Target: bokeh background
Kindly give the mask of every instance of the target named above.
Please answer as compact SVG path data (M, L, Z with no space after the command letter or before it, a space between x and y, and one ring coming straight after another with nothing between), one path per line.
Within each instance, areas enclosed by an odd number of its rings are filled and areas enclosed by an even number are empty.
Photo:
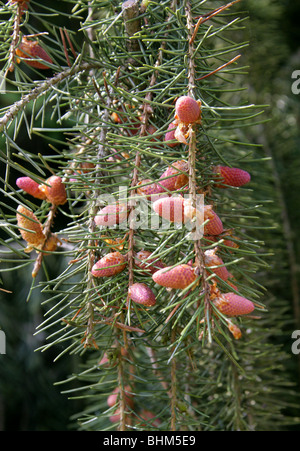
M263 233L267 248L272 249L273 254L264 283L274 298L279 299L285 313L284 320L278 323L279 333L273 340L280 343L290 358L285 363L288 383L294 384L295 391L300 392L300 369L299 358L291 353L291 331L300 330L299 279L300 245L299 235L300 217L299 199L300 185L300 131L300 94L292 93L294 71L300 70L300 2L292 0L243 0L234 8L247 13L249 18L240 38L250 42L250 46L243 50L243 65L249 67L246 81L250 102L264 106L264 123L247 130L249 141L263 145L262 151L269 160L269 191L261 194L271 200L270 206L276 227ZM6 355L0 355L0 431L70 430L73 426L71 416L81 410L81 401L71 401L61 392L64 388L55 382L63 380L76 371L79 363L76 356L61 359L52 363L60 349L51 349L43 354L37 350L45 338L43 334L36 334L36 328L43 320L45 298L33 290L29 303L25 302L31 283L26 269L8 273L0 269L5 288L11 290L12 294L0 293L0 328L5 331L7 342ZM20 134L19 143L22 148L46 154L50 152L49 142L34 134L31 141L26 133ZM72 19L65 16L54 18L58 25L72 29ZM287 417L300 417L299 400L295 399L295 405L286 413ZM14 101L14 94L0 94L0 108ZM50 257L52 261L48 266L56 275L63 263L55 257ZM51 1L51 5L56 6L68 13L70 9L67 2ZM63 148L64 136L58 135L51 137L57 140L56 147ZM4 164L0 161L0 177L4 176ZM4 269L1 259L3 250L0 246L0 266ZM47 116L46 125L53 125ZM296 425L289 429L299 429Z

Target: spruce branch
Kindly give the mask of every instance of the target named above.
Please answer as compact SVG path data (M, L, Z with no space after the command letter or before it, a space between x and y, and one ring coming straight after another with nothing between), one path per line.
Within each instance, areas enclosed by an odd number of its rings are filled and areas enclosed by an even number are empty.
M0 133L12 122L19 112L23 111L27 104L37 99L48 91L53 87L57 85L63 81L75 75L88 71L92 69L101 68L100 64L96 62L92 62L90 63L83 63L75 64L74 66L63 71L53 77L48 79L41 83L24 96L18 101L13 104L8 110L2 118L0 118Z
M196 76L194 38L194 28L191 5L189 0L186 5L186 13L189 47L188 55L189 57L188 88L189 97L190 96L195 99ZM197 239L194 244L195 260L195 265L197 273L201 278L203 300L205 305L205 317L209 322L210 312L211 309L209 300L210 296L210 286L207 280L207 273L205 267L205 261L204 252L201 246L201 240ZM188 159L189 165L189 190L192 201L192 206L196 209L197 203L197 179L196 168L197 146L196 130L195 129L196 125L192 125L190 130L189 151L189 155Z

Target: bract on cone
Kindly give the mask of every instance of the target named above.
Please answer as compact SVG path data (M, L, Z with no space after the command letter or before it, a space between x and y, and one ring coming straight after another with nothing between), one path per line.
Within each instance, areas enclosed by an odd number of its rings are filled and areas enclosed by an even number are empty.
M167 220L171 222L180 223L184 223L184 197L166 197L165 198L161 198L157 200L153 203L153 209L158 215Z

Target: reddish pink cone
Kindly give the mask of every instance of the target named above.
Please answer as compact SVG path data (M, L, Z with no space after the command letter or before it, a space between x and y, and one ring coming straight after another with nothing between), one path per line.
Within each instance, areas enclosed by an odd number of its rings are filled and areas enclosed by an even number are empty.
M136 283L132 285L131 286L128 292L130 297L133 302L149 307L154 306L156 303L156 298L153 292L146 284L142 283Z
M153 208L156 213L163 218L171 222L182 223L184 222L184 197L166 197L156 200L153 204Z
M32 196L38 199L44 200L46 199L46 195L39 189L39 184L29 177L21 177L16 180L16 184L18 187Z
M138 268L143 269L148 275L149 273L153 274L160 269L161 269L167 266L160 260L157 260L157 257L155 257L151 258L151 252L144 250L140 250L136 255L135 262L135 264Z
M165 140L166 144L170 147L175 147L180 144L179 143L176 139L175 136L176 124L172 122L168 127L168 130L165 135ZM172 142L173 141L175 142Z
M117 204L113 205L109 205L100 210L94 220L97 226L112 226L116 224L119 224L123 222L127 219L129 210L126 204Z
M52 65L52 60L45 50L39 45L38 41L32 41L28 40L26 36L23 36L22 41L16 49L16 55L21 58L24 58L27 64L32 67L39 69L49 69L49 64ZM45 61L45 64L37 60L41 59Z
M55 205L64 205L67 201L67 195L65 186L60 176L52 176L51 177L47 179L45 184L40 185L40 190L44 193L46 197L49 202Z
M226 188L226 186L222 186L222 184L234 187L240 187L250 182L251 178L250 174L248 172L238 168L232 168L224 166L216 166L214 169L214 173L217 174L217 180L220 184L216 185L220 188Z
M229 317L232 317L246 315L252 313L255 308L254 304L249 300L241 296L237 295L233 293L227 293L222 295L214 301L215 304L220 311L220 312Z
M164 188L156 183L149 179L145 179L145 180L140 181L137 186L137 194L141 195L146 196L148 200L155 201L156 199L160 197L156 195L158 195L165 192Z
M201 114L200 101L199 103L191 97L187 96L183 96L178 98L175 105L175 117L181 122L185 124L191 124L201 119Z
M210 270L210 271L214 273L223 280L225 281L232 276L225 266L220 266L225 264L222 259L216 255L215 254L216 250L214 249L215 250L210 250L206 251L204 256L205 260L205 265L208 267L215 267Z
M126 266L126 261L124 256L118 252L113 252L108 254L98 261L93 267L91 272L94 277L108 277L116 275L124 270Z
M205 221L209 219L209 221L204 227L204 235L220 235L223 231L223 225L221 220L215 212L213 211L211 206L205 206L204 209L204 217Z
M185 264L181 264L173 268L169 267L162 269L158 270L152 277L154 281L159 285L164 286L170 288L179 289L183 289L187 287L196 280L196 276L194 270L189 265Z
M170 191L175 191L180 189L185 186L188 182L189 178L188 173L188 162L184 160L180 160L175 162L169 167L164 172L161 176L158 182L160 186L162 186Z

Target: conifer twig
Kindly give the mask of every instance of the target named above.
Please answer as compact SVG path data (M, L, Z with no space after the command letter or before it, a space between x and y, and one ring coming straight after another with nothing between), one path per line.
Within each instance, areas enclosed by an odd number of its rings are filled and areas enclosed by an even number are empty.
M61 72L39 84L27 94L18 101L13 104L8 110L5 115L0 118L0 134L4 129L17 115L21 111L32 101L36 100L39 97L45 93L54 86L57 85L66 79L82 72L88 71L94 68L102 68L101 64L97 62L91 63L81 63L76 65Z
M191 196L193 208L196 208L197 204L197 194L196 189L197 185L196 166L196 155L197 149L196 144L196 135L195 126L193 125L190 130L189 151L189 192ZM188 88L188 92L191 97L195 98L196 71L194 59L194 47L192 38L193 28L192 8L190 2L187 2L186 9L187 26L189 35L189 50L188 54L189 58L189 68L188 79L189 83ZM209 285L206 280L207 277L205 268L204 253L201 248L201 243L199 239L194 241L195 263L196 271L198 272L198 276L201 276L203 288L205 307L209 308Z
M14 19L14 23L12 40L10 48L9 62L8 66L8 70L12 72L14 70L14 66L16 53L16 49L20 39L20 30L21 20L22 6L19 2L15 4L16 10L16 15Z

